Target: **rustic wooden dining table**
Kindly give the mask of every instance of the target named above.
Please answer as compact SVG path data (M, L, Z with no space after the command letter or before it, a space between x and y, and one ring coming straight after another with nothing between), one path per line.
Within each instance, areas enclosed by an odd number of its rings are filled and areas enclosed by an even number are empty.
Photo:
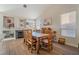
M37 40L36 47L36 53L39 54L40 46L40 41L42 37L45 37L49 35L47 34L46 34L38 32L32 32L32 36Z

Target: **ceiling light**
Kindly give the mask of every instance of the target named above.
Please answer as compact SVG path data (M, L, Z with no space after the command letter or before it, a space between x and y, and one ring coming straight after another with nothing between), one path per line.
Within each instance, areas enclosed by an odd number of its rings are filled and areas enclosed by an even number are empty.
M22 6L25 8L27 8L27 5L25 4Z

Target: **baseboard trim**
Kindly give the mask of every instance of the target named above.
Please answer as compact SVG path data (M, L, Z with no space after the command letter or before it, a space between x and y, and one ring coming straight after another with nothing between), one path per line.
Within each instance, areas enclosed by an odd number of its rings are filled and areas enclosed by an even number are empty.
M70 44L71 43L66 43L64 44L68 45L78 48L78 45Z

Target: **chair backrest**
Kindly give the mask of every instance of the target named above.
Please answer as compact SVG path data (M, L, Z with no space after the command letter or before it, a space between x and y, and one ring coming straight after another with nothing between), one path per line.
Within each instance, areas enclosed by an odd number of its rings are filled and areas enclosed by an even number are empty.
M28 32L27 34L27 30L24 30L23 34L24 32L24 39L26 43Z
M45 29L43 27L42 29L41 27L41 31L43 34Z
M52 38L52 29L48 27L45 27L41 29L41 32L47 34L49 34L47 38L49 39L47 40L51 40Z
M57 32L55 31L53 31L53 35L51 36L56 37Z
M28 29L27 32L27 40L31 42L32 42L32 29Z
M48 27L44 27L46 28L42 28L41 31L43 33L50 34L51 33L52 35L52 29Z
M48 41L49 43L52 42L52 34L49 34L48 37Z

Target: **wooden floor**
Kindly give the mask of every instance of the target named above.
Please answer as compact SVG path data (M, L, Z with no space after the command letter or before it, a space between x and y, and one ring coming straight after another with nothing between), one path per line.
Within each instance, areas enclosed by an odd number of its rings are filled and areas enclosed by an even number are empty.
M23 39L18 39L16 40L1 41L0 44L0 55L36 55L35 50L33 53L29 53L31 52L27 49L27 46L23 43ZM53 50L49 53L48 52L44 50L40 50L40 55L79 55L79 48L77 48L65 45L61 45L57 43L54 43L53 46L54 46Z

